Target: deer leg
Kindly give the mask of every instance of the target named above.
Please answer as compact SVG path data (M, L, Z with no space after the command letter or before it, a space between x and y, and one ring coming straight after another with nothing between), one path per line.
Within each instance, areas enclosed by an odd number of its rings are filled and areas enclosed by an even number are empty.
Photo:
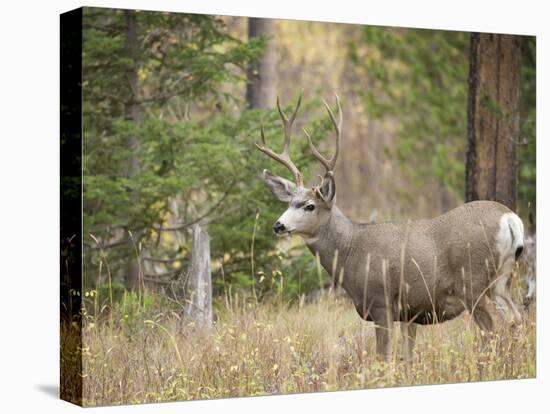
M379 357L384 357L388 360L391 355L391 348L392 336L393 320L389 311L384 306L379 308L375 308L371 313L373 319L375 323L376 347L377 353Z
M505 321L511 324L520 324L522 321L522 316L516 306L511 297L510 288L513 272L514 260L510 258L503 263L497 277L499 278L491 290L491 295L498 309L500 314Z
M491 334L493 329L493 324L491 315L486 306L485 302L486 298L484 296L473 310L472 308L472 315L474 320L481 330L482 331L481 344L481 348L484 352L489 347L490 343Z
M483 332L488 333L492 331L493 327L492 319L491 315L485 305L486 304L481 302L485 299L482 299L472 311L472 315L474 320L479 327Z
M402 349L404 357L407 362L411 362L413 359L413 352L415 343L417 327L416 323L408 322L401 322L402 341Z
M388 359L391 355L391 327L387 326L384 326L376 324L375 328L376 340L376 347L377 353L379 357L383 357Z

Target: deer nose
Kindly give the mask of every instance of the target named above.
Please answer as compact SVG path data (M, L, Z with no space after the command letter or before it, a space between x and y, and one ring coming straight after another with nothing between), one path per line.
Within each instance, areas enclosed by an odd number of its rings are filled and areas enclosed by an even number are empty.
M278 221L274 224L273 229L276 234L277 234L281 233L285 231L285 226L281 223Z

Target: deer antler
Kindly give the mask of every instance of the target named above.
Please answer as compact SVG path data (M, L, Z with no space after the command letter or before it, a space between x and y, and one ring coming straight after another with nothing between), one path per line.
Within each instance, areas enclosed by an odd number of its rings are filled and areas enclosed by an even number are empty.
M336 93L335 96L338 112L339 118L337 123L330 107L324 99L323 103L328 113L332 123L336 132L336 147L333 155L329 160L322 155L320 153L314 145L310 136L307 131L303 128L304 133L308 139L311 150L313 154L318 160L325 168L327 172L331 172L334 170L337 159L339 152L340 141L343 117L338 95Z
M265 154L284 165L288 168L293 175L297 186L302 186L303 182L301 174L296 166L289 157L289 147L293 124L295 120L297 113L301 103L302 95L300 95L296 105L295 109L290 118L287 118L280 105L279 97L277 97L277 107L283 124L284 134L284 144L282 153L276 153L268 147L266 143L263 125L261 127L261 135L262 145L256 144L257 148Z

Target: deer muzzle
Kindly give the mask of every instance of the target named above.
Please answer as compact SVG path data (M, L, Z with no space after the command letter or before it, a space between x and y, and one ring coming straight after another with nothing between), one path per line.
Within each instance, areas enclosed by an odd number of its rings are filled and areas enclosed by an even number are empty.
M286 227L281 223L278 220L273 226L273 230L275 234L279 235L282 234L287 231Z

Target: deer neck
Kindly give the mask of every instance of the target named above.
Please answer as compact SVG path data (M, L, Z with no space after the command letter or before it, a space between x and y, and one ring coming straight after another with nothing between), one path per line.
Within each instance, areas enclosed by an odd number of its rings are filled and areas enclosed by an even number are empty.
M333 278L338 278L342 270L345 266L350 250L353 233L353 223L337 207L333 205L329 219L320 229L316 237L310 238L305 240L308 247L313 255L319 255L321 265Z

